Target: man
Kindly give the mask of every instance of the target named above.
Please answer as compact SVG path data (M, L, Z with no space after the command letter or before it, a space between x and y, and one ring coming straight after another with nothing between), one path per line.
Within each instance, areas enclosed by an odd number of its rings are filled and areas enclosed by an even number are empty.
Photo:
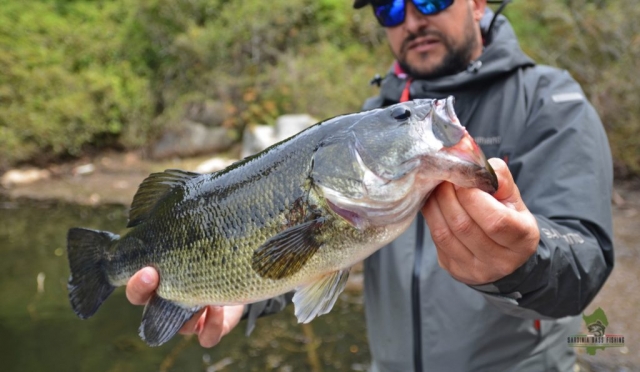
M576 358L566 341L568 335L578 333L579 315L605 282L613 266L612 228L610 204L612 173L610 152L601 122L577 83L564 71L536 64L521 51L511 27L504 17L497 17L492 27L484 27L493 19L485 0L425 0L387 1L355 0L356 9L370 5L386 32L396 63L381 84L380 95L364 103L367 110L409 99L455 96L457 116L490 159L498 175L500 187L493 197L476 189L462 189L445 182L438 187L406 233L365 260L365 305L373 371L571 371ZM205 315L194 317L182 330L188 333L198 333L202 346L211 346L237 324L244 310L251 327L257 317L283 308L285 301L279 298L245 307L208 308ZM126 291L132 303L143 304L157 284L157 274L151 269L144 269L131 279Z

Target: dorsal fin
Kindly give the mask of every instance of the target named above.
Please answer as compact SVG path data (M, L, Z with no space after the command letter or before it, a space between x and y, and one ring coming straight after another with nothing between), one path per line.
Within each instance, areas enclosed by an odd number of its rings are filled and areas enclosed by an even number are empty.
M163 172L153 173L144 180L139 187L134 197L129 214L129 221L126 227L132 227L139 224L148 218L158 204L174 189L184 187L188 181L201 175L198 173L189 172L175 169L168 169Z

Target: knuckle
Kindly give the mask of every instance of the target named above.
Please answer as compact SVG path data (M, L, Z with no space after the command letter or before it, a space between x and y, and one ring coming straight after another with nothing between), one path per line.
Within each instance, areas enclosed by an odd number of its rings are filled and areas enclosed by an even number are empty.
M493 218L489 224L486 232L490 235L499 235L503 234L509 230L510 226L510 222L506 214L499 214Z
M199 338L201 346L206 348L210 348L215 346L220 342L222 335L218 331L217 329L215 330L211 330L203 332Z
M141 305L147 302L148 296L140 287L136 282L132 282L127 285L126 290L126 296L130 303L137 305Z
M452 230L459 234L466 235L470 234L473 230L474 224L471 218L465 215L460 214L452 218L451 222L451 226Z
M433 239L436 244L445 244L451 241L453 237L452 233L448 227L436 227L431 230L431 234Z

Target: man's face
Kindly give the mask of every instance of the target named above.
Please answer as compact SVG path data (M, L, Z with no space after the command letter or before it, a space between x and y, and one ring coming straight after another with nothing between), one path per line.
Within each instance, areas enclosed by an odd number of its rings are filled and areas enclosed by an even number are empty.
M402 68L413 77L426 79L439 77L456 73L464 69L473 60L479 57L482 51L482 39L478 23L484 12L487 0L455 0L453 4L445 10L434 15L425 16L418 11L410 0L406 2L406 15L403 23L395 27L386 28L387 35L391 49Z

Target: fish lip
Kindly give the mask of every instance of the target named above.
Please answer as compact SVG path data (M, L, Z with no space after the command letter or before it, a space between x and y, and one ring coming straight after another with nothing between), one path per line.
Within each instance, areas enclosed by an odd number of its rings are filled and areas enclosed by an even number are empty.
M495 193L498 188L498 181L496 173L480 148L470 135L465 131L465 135L458 144L445 150L444 151L467 163L472 165L474 169L476 187L491 194Z
M413 101L415 105L414 110L414 114L417 119L418 120L426 125L427 121L435 108L435 101L430 99L416 99Z
M479 178L490 181L487 184L483 183L478 187L482 190L490 194L494 194L498 189L499 185L497 176L494 170L489 162L484 158L485 166L480 168L477 173Z

